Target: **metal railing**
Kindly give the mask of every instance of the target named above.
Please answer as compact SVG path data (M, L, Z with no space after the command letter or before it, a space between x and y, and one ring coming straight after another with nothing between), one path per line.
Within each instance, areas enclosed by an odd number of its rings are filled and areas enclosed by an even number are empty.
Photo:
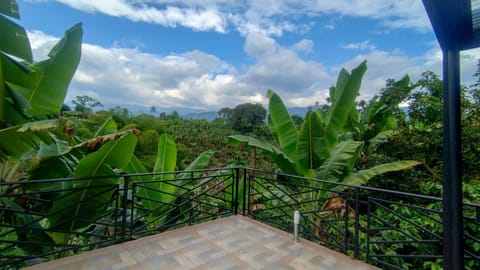
M119 243L140 237L231 215L243 214L288 232L293 231L293 212L300 211L301 218L298 230L301 237L386 269L428 268L442 265L443 230L442 225L442 202L440 198L373 188L353 186L253 169L241 168L223 168L197 171L138 174L123 174L92 179L29 180L10 183L0 183L0 269L12 269L75 254L84 251ZM464 208L465 269L480 269L480 205L465 203Z
M313 179L258 170L248 169L246 173L245 190L244 214L285 231L291 232L293 228L293 214L296 209L301 212L300 233L302 237L385 269L441 269L443 260L442 249L443 242L442 199L435 197L381 189L348 185ZM465 248L464 253L466 269L480 269L480 204L464 203L464 236Z

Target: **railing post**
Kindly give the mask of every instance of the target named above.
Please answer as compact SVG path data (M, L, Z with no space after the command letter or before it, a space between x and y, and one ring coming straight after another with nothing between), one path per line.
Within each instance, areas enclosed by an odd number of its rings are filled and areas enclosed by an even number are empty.
M239 180L239 168L236 168L234 180L235 182L235 194L234 211L234 215L237 215L238 213L238 198Z
M354 240L354 258L359 259L359 231L360 227L359 220L359 188L357 187L355 187L355 221Z
M122 212L122 220L121 241L125 243L126 237L127 215L128 214L127 210L128 204L128 193L129 181L129 177L128 175L124 175L123 177L124 181L123 191Z
M246 214L246 201L248 200L246 191L247 189L247 169L245 168L243 168L243 216L247 215Z
M464 265L464 245L463 218L462 192L461 151L462 147L461 142L461 131L460 64L460 60L459 51L455 49L443 49L443 92L444 90L443 99L443 158L444 163L443 174L443 233L444 237L443 242L443 265L444 269L463 269Z
M371 224L371 220L370 216L371 216L370 210L371 212L370 201L371 201L369 197L367 200L367 227L366 231L367 235L366 244L366 258L367 262L369 260L370 250L370 233Z

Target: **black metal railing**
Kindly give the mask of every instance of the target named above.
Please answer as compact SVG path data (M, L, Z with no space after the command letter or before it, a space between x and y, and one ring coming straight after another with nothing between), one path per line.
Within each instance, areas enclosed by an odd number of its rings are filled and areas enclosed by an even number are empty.
M386 269L409 269L441 267L443 238L442 215L442 198L372 188L353 186L253 169L241 168L223 168L196 171L137 174L122 174L91 179L28 180L11 183L0 183L0 269L11 269L55 259L157 233L231 215L243 214L288 232L293 231L293 212L297 210L301 212L300 235L304 238ZM465 269L480 269L480 205L464 203L464 213Z
M293 214L295 210L300 211L302 219L299 232L302 237L375 265L385 269L441 269L443 260L442 249L443 242L442 199L435 197L374 188L354 186L259 170L246 169L245 194L244 214L288 232L293 231ZM480 204L464 203L464 236L465 248L464 252L466 269L480 269Z

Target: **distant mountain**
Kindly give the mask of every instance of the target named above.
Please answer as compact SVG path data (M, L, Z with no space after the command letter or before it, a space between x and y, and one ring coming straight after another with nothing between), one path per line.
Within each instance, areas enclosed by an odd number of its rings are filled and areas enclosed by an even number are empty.
M306 116L305 115L308 111L310 107L293 107L291 108L287 108L287 109L291 116L292 115L297 115L302 117Z
M136 115L144 113L147 114L152 114L151 111L151 106L147 106L127 104L104 104L104 107L98 109L103 109L107 110L115 107L118 106L122 108L126 108L131 114ZM167 114L169 114L175 111L182 117L184 117L187 115L191 114L204 113L204 111L196 109L173 107L164 108L156 107L156 110L155 114L157 115L163 112Z
M178 113L180 117L187 119L204 119L210 121L212 121L219 117L216 111L205 111L197 109L184 108L178 107L174 107L164 108L156 107L155 115L159 115L161 113L171 114L174 110ZM134 115L145 114L151 114L151 107L147 106L127 104L103 104L103 107L96 108L96 110L108 110L117 107L126 108L130 113ZM302 117L306 114L310 107L293 107L291 108L287 108L291 115L298 115Z
M219 117L220 116L216 113L218 112L199 112L195 113L190 113L183 116L183 118L188 119L193 119L197 120L204 119L210 121L212 121Z

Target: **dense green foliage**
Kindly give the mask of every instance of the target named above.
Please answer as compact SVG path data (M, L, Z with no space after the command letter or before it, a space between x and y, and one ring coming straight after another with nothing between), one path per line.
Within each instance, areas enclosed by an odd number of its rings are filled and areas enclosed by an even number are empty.
M222 108L218 113L223 120L231 126L234 130L238 132L245 133L253 132L263 126L266 116L267 112L265 108L260 104L256 104L247 103L241 104L232 109L230 108Z
M39 230L28 235L21 231L0 236L8 240L24 237L28 240L40 239L61 245L77 241L75 237L65 231L83 232L95 220L111 207L111 199L118 195L99 187L121 185L123 180L118 177L96 178L121 173L139 173L154 172L166 174L133 177L133 183L145 183L138 191L144 199L139 203L148 214L141 219L152 227L163 222L166 217L158 218L169 209L165 206L179 203L174 196L182 192L178 186L166 184L159 180L174 181L178 178L186 178L184 174L168 173L174 171L240 165L354 185L364 185L439 196L442 191L442 104L443 84L438 75L427 70L415 84L406 76L397 81L389 80L379 94L368 101L356 102L363 76L366 71L366 62L362 63L350 72L342 70L334 87L330 88L329 104L316 111L309 110L305 116L290 116L280 96L269 89L268 120L265 124L267 110L259 104L241 104L232 109L224 108L219 111L220 118L214 121L182 119L176 111L170 114L159 112L153 105L149 114L131 115L127 109L119 107L94 112L93 108L101 106L101 102L87 96L78 96L74 102L75 106L73 113L63 102L71 79L79 63L82 34L81 24L76 25L66 31L64 36L51 50L46 60L37 61L33 59L29 41L24 28L7 17L18 18L18 7L15 0L11 0L0 8L0 104L0 182L10 182L57 178L80 177L85 179L72 181L68 186L81 191L61 195L50 205L40 210L49 217L40 222L33 222L34 226L58 232L46 234ZM475 85L462 89L462 165L465 201L480 203L480 151L478 136L480 132L480 62ZM420 213L395 205L395 211L415 221L418 227L427 227L436 232L441 233L441 227L422 218ZM317 202L326 195L334 196L342 189L328 190L330 186L319 183L307 183L325 191L302 194L304 200ZM380 209L376 212L389 222L401 224L406 232L421 238L415 227ZM392 263L406 267L433 269L441 264L441 260L417 266L400 258ZM406 250L415 252L415 247L396 245L387 248L383 251L392 254ZM0 203L3 207L17 209L25 206L16 202L3 199ZM30 217L7 218L0 214L0 221L20 224ZM43 248L34 246L7 251L26 253ZM312 212L324 210L325 205L318 203L305 211ZM33 186L32 191L57 188L56 186ZM466 229L471 235L478 235L478 228L473 226ZM408 115L399 106L400 102L408 102ZM474 209L466 209L464 216L475 217ZM417 204L433 210L438 204ZM480 266L469 260L467 267L474 269ZM385 233L384 237L395 240L395 235ZM470 243L478 253L480 245ZM360 213L360 222L365 223L365 217ZM0 191L14 194L17 190Z
M330 88L330 95L331 105L325 110L311 111L307 112L302 124L298 130L281 99L277 94L269 90L267 94L270 100L269 105L269 117L270 127L280 147L255 138L242 135L229 136L232 145L245 144L260 149L269 154L279 169L284 173L350 184L364 184L373 177L386 172L402 170L417 165L416 161L397 161L386 164L381 164L374 167L358 170L357 164L363 152L367 150L369 145L383 138L385 133L395 127L393 111L388 109L393 105L397 105L401 100L392 101L385 98L374 98L364 113L359 114L356 107L355 100L358 94L363 75L367 69L365 61L350 73L343 69L340 73L336 86ZM407 76L395 86L399 87L408 83L409 80Z

